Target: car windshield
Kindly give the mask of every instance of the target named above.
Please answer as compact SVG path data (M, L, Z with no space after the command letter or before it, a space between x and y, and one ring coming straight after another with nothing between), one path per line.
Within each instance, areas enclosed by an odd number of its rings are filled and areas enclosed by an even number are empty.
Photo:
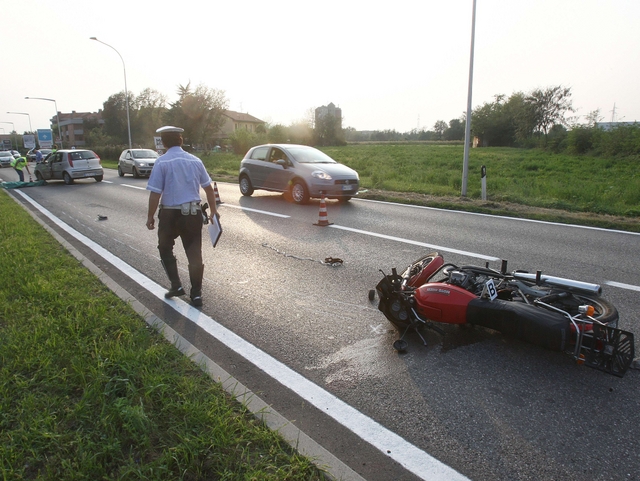
M6 151L2 151L1 153L0 151L0 157L12 157L12 155L11 153Z
M133 158L138 159L149 159L153 158L154 159L158 157L158 155L155 151L148 149L144 149L142 150L133 150L132 152L133 154Z
M70 158L73 160L89 159L96 158L96 154L92 151L75 151L69 152Z
M307 147L302 146L298 147L288 147L287 150L297 162L304 163L337 163L332 158L320 151L311 147Z

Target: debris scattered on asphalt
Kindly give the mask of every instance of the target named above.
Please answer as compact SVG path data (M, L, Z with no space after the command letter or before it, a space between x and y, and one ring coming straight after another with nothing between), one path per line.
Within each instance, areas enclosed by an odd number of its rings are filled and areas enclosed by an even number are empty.
M284 256L300 260L306 260L334 267L342 266L345 262L341 259L336 257L325 257L324 261L315 259L308 257L303 257L297 256L283 252L272 246L266 243L263 243L262 246L267 247Z
M107 220L108 218L107 216L103 215L98 215L98 220L103 221L103 220Z

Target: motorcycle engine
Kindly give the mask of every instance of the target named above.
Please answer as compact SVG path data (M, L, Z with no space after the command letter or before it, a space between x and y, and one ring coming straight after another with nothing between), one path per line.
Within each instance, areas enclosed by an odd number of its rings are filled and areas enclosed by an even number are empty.
M455 270L450 273L449 279L449 283L453 285L461 287L465 289L470 289L472 283L471 280L471 276L467 273L463 271Z

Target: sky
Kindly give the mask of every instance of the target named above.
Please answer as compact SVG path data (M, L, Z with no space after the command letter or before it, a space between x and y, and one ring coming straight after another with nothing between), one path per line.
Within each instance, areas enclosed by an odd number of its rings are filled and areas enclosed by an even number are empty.
M224 91L231 110L247 113L271 124L287 125L308 119L313 109L331 103L342 109L343 126L363 130L431 130L436 121L460 118L467 110L473 0L396 0L392 2L369 2L349 0L313 2L283 0L171 1L111 0L107 3L82 0L1 0L4 61L0 92L0 126L5 132L47 128L56 111L97 112L109 96L124 90L126 68L127 89L135 96L148 87L166 95L169 102L176 101L178 85L201 85ZM493 97L561 85L571 88L573 105L581 121L598 108L604 121L640 121L640 0L477 0L472 95L472 108L494 101ZM27 100L27 95L56 101ZM95 37L113 48L89 39Z

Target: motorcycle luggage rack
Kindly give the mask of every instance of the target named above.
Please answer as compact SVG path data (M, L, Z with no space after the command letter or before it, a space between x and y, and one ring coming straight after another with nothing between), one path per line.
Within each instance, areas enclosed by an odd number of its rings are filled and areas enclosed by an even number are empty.
M635 356L634 337L633 333L606 325L592 317L588 316L584 319L577 316L573 317L565 311L537 300L534 303L563 314L568 318L573 325L576 333L576 341L573 356L578 363L622 378L633 362ZM587 326L591 327L587 331Z

